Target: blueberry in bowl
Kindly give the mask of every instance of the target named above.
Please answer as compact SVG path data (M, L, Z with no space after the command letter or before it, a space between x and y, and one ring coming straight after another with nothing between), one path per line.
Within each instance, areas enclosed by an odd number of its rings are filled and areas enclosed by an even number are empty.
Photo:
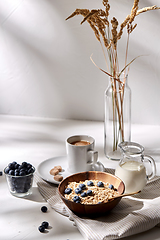
M4 170L4 172L6 176L6 181L7 179L9 189L11 194L18 197L23 197L28 195L31 193L32 183L33 185L33 180L35 169L32 165L32 164L26 162L22 162L21 165L14 161L14 162L9 163L7 167Z

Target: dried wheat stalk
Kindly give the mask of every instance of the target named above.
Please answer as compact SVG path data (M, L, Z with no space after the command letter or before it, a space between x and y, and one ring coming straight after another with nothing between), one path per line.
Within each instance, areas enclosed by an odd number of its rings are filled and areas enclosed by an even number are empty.
M127 63L127 59L129 43L129 36L138 25L133 23L135 19L139 14L153 10L158 10L160 8L155 5L150 7L146 7L138 10L139 0L134 0L132 8L130 14L129 13L121 24L118 32L118 25L119 25L118 21L114 16L109 23L109 15L110 5L108 0L101 0L105 10L99 9L94 9L90 11L89 9L77 9L65 20L67 20L77 15L82 15L84 19L80 22L82 24L87 21L94 32L96 38L101 44L103 52L104 54L104 48L103 50L102 42L103 42L105 47L106 47L110 64L110 72L107 72L99 68L99 69L113 78L111 82L114 94L116 108L118 114L120 130L122 134L122 140L123 138L124 131L123 126L123 114L120 110L123 103L124 95L125 77L123 83L119 79L120 74L126 71L126 69L136 58L129 63ZM123 69L119 72L118 60L117 51L117 42L122 38L123 31L126 27L128 35L126 48L125 61L125 65ZM118 81L120 93L120 103L118 102L117 91L117 81ZM101 37L102 39L103 41L101 41ZM108 68L108 63L107 66Z

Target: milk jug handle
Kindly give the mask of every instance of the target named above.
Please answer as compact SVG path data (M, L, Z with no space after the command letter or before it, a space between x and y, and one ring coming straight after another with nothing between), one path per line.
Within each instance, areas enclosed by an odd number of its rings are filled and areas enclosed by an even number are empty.
M145 154L143 158L144 162L146 159L149 163L151 167L152 171L149 175L147 175L148 180L151 180L156 174L156 165L154 159L150 156L146 155Z

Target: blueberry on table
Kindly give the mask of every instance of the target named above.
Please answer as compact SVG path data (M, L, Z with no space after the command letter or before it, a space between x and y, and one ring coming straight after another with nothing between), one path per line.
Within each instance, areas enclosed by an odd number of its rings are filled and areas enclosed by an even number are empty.
M74 196L73 199L74 202L79 203L80 203L80 199L81 200L79 196Z
M81 192L81 197L86 197L87 195L86 191L85 193L84 191L82 194Z
M93 186L95 184L91 181L88 181L87 184L89 186Z
M78 194L82 192L82 189L80 188L76 188L75 191L76 194Z
M38 229L40 232L44 232L45 231L45 227L41 225L41 226L38 227Z
M114 186L111 184L110 183L108 187L111 189L114 189Z
M4 175L3 174L2 170L1 172L0 170L0 176Z
M98 187L104 187L104 183L101 181L100 180L97 184Z
M79 188L84 189L86 188L86 185L82 183L80 185L79 183Z
M49 224L47 221L43 221L45 222L42 222L41 227L42 225L45 229L48 228Z
M47 212L47 210L48 210L46 206L42 206L41 209L42 212Z
M70 194L72 191L72 189L70 188L66 188L65 190L65 194Z

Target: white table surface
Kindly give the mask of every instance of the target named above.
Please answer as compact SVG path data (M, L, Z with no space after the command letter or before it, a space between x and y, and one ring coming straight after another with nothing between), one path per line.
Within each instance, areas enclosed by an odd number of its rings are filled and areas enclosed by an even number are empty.
M82 121L51 119L27 117L7 116L0 116L0 172L4 169L9 162L16 161L19 163L26 161L31 163L36 167L43 161L53 157L66 155L65 142L66 138L72 135L79 134L87 134L93 136L96 141L96 148L99 153L99 160L107 167L115 168L118 162L106 160L103 150L103 133L103 122ZM32 195L27 198L19 198L12 196L9 192L6 180L4 174L0 178L0 240L21 239L30 240L43 239L47 240L51 239L62 240L82 240L84 239L78 230L68 218L61 215L54 211L44 200L40 194L35 183L34 182ZM145 153L149 154L155 159L157 167L157 174L160 175L160 126L136 125L132 125L132 141L138 142L145 147ZM155 228L140 234L125 238L128 240L156 240L160 239L160 228L156 227ZM47 233L40 233L38 230L38 226L44 221L49 221L50 227ZM40 209L44 205L48 207L48 213L42 213Z

